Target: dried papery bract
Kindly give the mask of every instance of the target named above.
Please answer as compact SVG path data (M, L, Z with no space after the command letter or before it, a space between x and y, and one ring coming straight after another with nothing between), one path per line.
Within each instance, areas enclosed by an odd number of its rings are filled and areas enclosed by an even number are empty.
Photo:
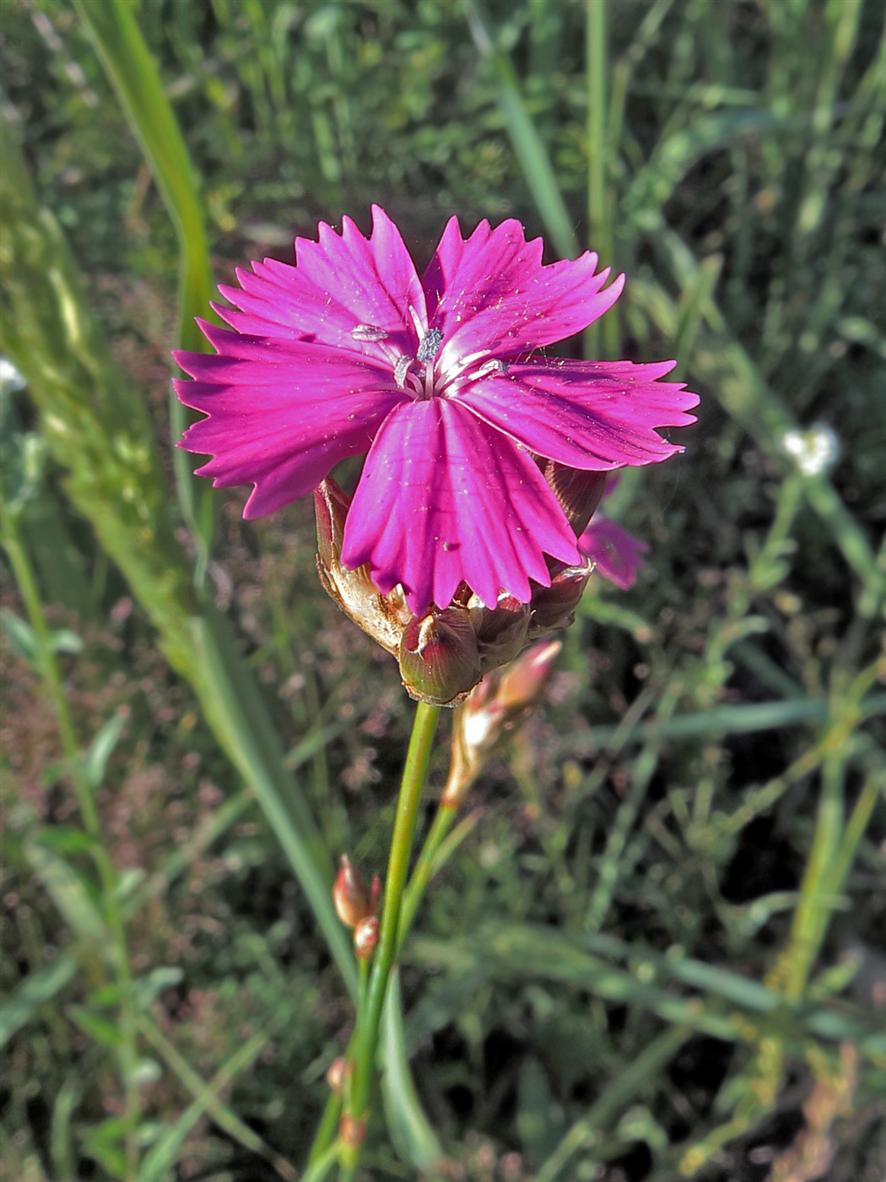
M495 752L521 723L543 694L556 658L563 646L557 639L535 644L508 666L486 675L457 710L454 718L450 772L441 798L442 806L453 809L460 806L469 788Z
M350 499L333 478L326 478L315 490L314 499L317 541L317 566L321 584L346 615L389 653L396 655L404 629L412 616L398 590L383 596L372 582L366 566L351 570L341 564L341 551L345 524Z

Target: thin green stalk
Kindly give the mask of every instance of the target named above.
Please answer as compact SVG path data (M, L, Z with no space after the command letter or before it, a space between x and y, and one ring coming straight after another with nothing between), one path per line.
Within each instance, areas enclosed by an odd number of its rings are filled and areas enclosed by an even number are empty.
M29 556L20 537L16 517L0 500L0 539L6 551L30 625L37 639L39 667L55 712L63 750L85 829L92 841L91 854L99 876L105 920L111 936L111 956L120 993L120 1023L121 1027L120 1068L123 1083L126 1121L125 1143L128 1180L134 1180L138 1175L139 1153L136 1136L141 1117L141 1101L136 1078L138 1058L137 1019L133 997L133 983L124 923L118 897L117 876L105 846L92 789L83 771L81 748L65 691L41 597Z
M440 711L439 707L421 703L417 706L398 799L386 877L378 946L365 1005L358 1016L353 1074L346 1105L346 1113L354 1122L365 1123L369 1114L369 1103L375 1068L380 1024L390 975L397 951L403 895L421 796L426 777ZM345 1179L354 1179L359 1162L361 1144L342 1145L342 1174Z
M608 0L586 0L586 17L585 34L587 97L587 210L589 241L605 265L612 265L614 249L610 211L610 196L607 183L608 163L607 106L608 50ZM607 354L617 356L619 344L619 334L616 309L610 309L603 321L590 325L585 331L585 350L589 357L600 357L601 342Z
M457 809L441 804L438 809L416 862L404 895L400 923L399 944L398 951L409 931L430 879L436 867L437 855L457 816Z

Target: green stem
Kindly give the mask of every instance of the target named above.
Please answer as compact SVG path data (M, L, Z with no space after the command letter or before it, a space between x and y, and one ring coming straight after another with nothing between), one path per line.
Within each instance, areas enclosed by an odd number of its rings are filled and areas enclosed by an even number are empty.
M36 638L39 667L55 712L63 749L85 829L92 841L92 855L101 884L105 917L111 936L111 952L121 998L120 1005L122 1040L120 1052L120 1065L125 1097L127 1180L135 1180L138 1172L139 1156L136 1135L140 1121L141 1103L135 1074L138 1061L137 1034L137 1017L133 1003L133 985L124 924L117 892L117 876L104 843L92 788L83 771L81 750L54 649L52 636L31 562L20 535L16 516L0 500L0 539L7 554L30 625Z
M452 834L451 830L459 810L441 804L417 858L409 881L404 890L398 930L397 949L398 956L409 933L429 882L464 836L465 822ZM342 1105L341 1096L331 1092L318 1125L307 1161L308 1168L323 1156L336 1136ZM360 1000L358 1004L358 1014L365 1008L366 983L363 979L364 962L361 962ZM345 1052L346 1061L353 1064L357 1043L356 1030Z
M358 1015L353 1072L345 1113L354 1121L363 1123L367 1120L377 1052L380 1023L389 979L397 952L404 890L422 790L426 777L440 708L421 703L417 707L399 793L387 869L378 946L365 1004ZM343 1145L341 1155L343 1178L354 1179L359 1162L361 1145Z
M434 872L438 853L456 818L458 810L441 804L438 809L431 827L416 862L404 895L401 912L398 951L409 931L430 879Z

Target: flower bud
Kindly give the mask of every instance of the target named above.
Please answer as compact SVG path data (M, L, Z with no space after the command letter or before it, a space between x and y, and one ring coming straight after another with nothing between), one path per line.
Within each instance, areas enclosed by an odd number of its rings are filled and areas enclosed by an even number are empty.
M470 613L464 608L452 607L441 613L432 612L419 619L413 618L403 632L398 655L403 684L411 697L435 705L448 705L467 694L480 679L481 669L478 642L471 621Z
M347 856L342 854L339 871L333 885L333 900L336 912L343 924L354 929L364 919L372 916L377 912L381 889L381 881L377 875L373 877L371 889L369 890Z
M378 943L380 926L377 916L371 915L360 920L354 930L353 940L355 954L358 960L367 960L371 958Z
M326 1082L332 1092L338 1095L342 1094L345 1082L350 1072L350 1065L344 1057L340 1056L332 1061L326 1073Z
M389 653L396 654L403 629L411 617L401 593L397 590L386 596L382 595L371 581L368 568L364 566L352 571L342 565L340 558L345 522L351 499L333 479L327 478L315 489L314 500L317 537L317 566L321 584L345 614Z
M544 476L559 502L570 525L577 537L583 532L600 502L606 487L608 472L581 470L571 468L549 460L544 467Z
M555 660L562 647L561 641L554 640L536 644L505 668L488 673L457 710L453 727L452 754L449 774L441 799L441 805L451 808L460 807L469 788L494 753L521 722L542 695Z
M366 1124L365 1120L360 1120L345 1112L340 1119L339 1130L339 1136L343 1145L353 1148L359 1147L365 1138Z
M512 717L534 705L545 689L554 663L562 648L562 642L558 640L549 640L536 643L501 672L496 698L505 712Z
M539 587L534 590L530 606L532 610L529 628L530 637L535 638L554 630L566 627L573 622L575 610L581 598L594 567L593 561L586 561L583 565L564 568L554 575L550 588Z
M529 605L521 603L511 595L502 595L494 608L486 608L476 596L472 596L468 603L472 624L476 635L484 669L493 669L515 658L526 644L531 610Z

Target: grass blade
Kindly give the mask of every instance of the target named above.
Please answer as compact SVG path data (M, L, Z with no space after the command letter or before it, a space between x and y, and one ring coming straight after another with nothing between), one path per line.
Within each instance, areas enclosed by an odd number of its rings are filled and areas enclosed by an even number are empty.
M479 53L489 64L496 79L498 100L507 132L522 168L527 185L555 249L562 257L574 257L580 252L580 245L567 207L558 184L550 157L524 102L516 72L510 58L496 46L485 14L478 0L466 0L466 11L469 28Z
M141 33L133 5L126 0L105 0L99 4L75 0L75 6L94 44L144 154L174 224L179 244L179 278L177 343L180 348L202 351L207 345L193 318L198 315L207 315L214 286L203 208L197 176L175 115L162 83L158 67ZM201 566L205 570L212 533L212 502L209 488L194 479L190 457L177 450L173 457L181 506L202 545ZM171 390L169 402L172 432L177 439L187 425L187 412Z

